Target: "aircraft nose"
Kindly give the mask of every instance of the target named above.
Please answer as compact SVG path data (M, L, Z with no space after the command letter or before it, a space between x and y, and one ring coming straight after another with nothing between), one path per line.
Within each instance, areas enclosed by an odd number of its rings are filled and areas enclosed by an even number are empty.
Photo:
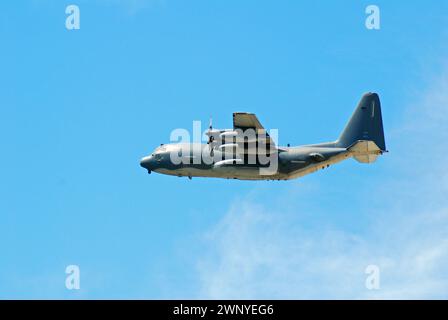
M143 157L140 161L140 166L144 168L149 170L150 172L151 168L152 156L145 156L147 157Z

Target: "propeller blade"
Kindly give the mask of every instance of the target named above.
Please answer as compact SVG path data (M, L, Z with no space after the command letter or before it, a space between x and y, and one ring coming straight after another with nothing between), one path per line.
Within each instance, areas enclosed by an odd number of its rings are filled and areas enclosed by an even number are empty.
M212 124L212 116L210 116L209 121L209 131L208 140L207 144L211 144L213 142L213 138L215 138L211 135L210 134L210 133L212 130L213 129Z

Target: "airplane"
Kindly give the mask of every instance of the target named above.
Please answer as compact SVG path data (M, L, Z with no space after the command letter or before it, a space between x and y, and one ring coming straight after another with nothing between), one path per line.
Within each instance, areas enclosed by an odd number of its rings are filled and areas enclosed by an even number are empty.
M369 92L363 95L347 124L339 137L336 141L292 147L290 146L282 147L276 146L275 142L261 124L254 113L239 112L233 113L233 129L218 130L213 128L211 122L206 135L208 139L208 143L179 143L163 144L156 148L152 154L141 159L140 165L150 173L153 171L157 173L181 177L209 177L244 180L291 180L327 168L332 165L352 157L360 163L374 163L378 156L387 152L385 143L380 100L378 94Z

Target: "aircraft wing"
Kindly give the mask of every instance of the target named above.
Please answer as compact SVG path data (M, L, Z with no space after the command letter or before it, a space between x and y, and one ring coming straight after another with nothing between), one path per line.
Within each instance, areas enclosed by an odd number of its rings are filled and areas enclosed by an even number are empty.
M255 130L257 141L259 145L264 144L268 150L272 150L276 149L275 143L269 135L265 128L261 124L256 115L252 113L238 112L233 113L233 124L234 130L239 129L243 131L243 132L249 129Z
M244 130L249 128L256 129L264 129L260 122L255 114L251 113L235 112L237 113L233 113L233 123L234 129L240 129Z

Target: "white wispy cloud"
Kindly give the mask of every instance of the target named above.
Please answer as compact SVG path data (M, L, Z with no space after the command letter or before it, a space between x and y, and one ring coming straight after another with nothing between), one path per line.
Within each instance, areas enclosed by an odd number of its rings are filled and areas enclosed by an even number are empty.
M366 191L354 191L345 201L344 209L334 208L331 203L322 203L312 209L296 208L288 202L290 196L300 197L300 191L295 189L284 199L277 197L283 205L277 206L262 205L250 199L235 201L220 222L203 237L208 249L201 258L198 264L201 287L200 298L287 298L298 299L321 298L384 298L388 299L415 298L448 298L448 202L446 196L448 188L448 171L444 168L448 134L448 69L432 81L432 85L409 103L402 123L387 132L393 151L382 159L385 163L387 176L377 181L366 181L357 189ZM335 223L309 224L309 217L315 214L314 210L333 216L358 216L371 222L361 231L346 230ZM381 267L380 290L367 290L365 286L365 269L370 263Z

